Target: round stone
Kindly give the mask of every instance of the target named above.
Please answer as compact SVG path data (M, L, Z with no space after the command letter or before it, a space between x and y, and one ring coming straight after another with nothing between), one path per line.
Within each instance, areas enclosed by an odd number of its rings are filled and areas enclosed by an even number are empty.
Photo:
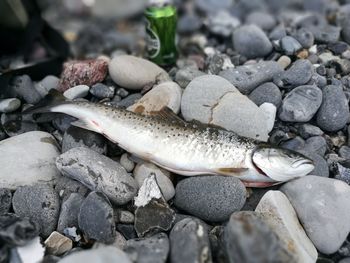
M249 98L251 100L257 105L259 106L264 103L270 103L276 106L277 108L281 104L282 98L281 92L277 86L273 83L272 82L268 82L259 86L250 93Z
M19 99L15 98L10 98L8 99L0 99L0 112L7 113L15 111L21 106L21 101Z

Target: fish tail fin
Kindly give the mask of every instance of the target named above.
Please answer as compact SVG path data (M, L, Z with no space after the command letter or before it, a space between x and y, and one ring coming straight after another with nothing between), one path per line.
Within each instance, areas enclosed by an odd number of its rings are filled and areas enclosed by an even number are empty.
M40 101L35 105L29 108L22 112L22 114L32 114L41 113L52 112L52 108L56 106L64 104L69 103L63 95L58 91L54 89L51 89L47 95Z

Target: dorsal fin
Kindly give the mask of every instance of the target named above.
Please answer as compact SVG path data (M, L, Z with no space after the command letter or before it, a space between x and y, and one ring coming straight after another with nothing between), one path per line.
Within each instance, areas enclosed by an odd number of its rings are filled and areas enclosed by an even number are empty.
M164 120L169 121L173 123L178 123L184 125L188 124L187 123L174 113L169 107L166 106L161 109L162 110L156 111L152 111L151 110L150 115L159 117L160 118Z

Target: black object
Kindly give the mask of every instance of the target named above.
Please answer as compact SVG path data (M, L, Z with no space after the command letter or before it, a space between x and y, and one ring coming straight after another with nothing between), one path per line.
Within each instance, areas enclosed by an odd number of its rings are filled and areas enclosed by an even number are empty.
M68 44L63 37L42 18L40 8L35 0L0 0L0 87L6 87L13 76L26 74L30 76L33 80L37 80L41 79L47 75L57 75L61 73L63 63L70 54ZM43 59L30 61L30 57L34 46L38 44L45 49L47 56ZM23 67L13 69L4 67L5 62L17 57L22 57L25 63Z

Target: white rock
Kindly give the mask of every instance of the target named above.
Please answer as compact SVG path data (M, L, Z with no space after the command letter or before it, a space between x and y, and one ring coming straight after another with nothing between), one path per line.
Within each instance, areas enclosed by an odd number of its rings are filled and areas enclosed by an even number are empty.
M83 98L87 96L90 88L86 85L78 85L76 86L71 88L65 91L63 94L65 97L71 100L79 98Z
M139 190L138 194L135 198L135 203L134 203L136 207L142 207L146 205L153 199L160 199L162 198L162 194L158 185L154 174L152 174L146 178L143 183Z
M174 82L163 82L155 87L147 93L139 100L134 104L127 109L129 110L138 113L144 114L148 114L153 111L157 111L161 110L165 106L169 108L177 114L180 110L182 90L178 84Z
M30 185L40 182L54 183L54 181L60 174L56 167L55 162L56 157L58 157L60 153L57 147L54 137L48 133L39 131L32 131L0 141L0 165L1 169L0 176L0 188L6 188L15 189L19 186Z
M59 81L59 77L58 79L57 77L52 75L48 75L43 79L35 84L35 89L39 92L42 97L46 96L51 89L57 89Z
M276 106L271 103L266 103L266 102L259 106L259 107L264 113L266 117L266 119L267 131L269 132L273 129L275 121L277 109Z
M128 153L124 153L124 155L123 153L120 159L120 164L124 167L127 172L131 172L134 168L135 167L135 163L131 160L129 159L129 155Z
M140 187L141 187L144 181L149 175L154 174L156 177L157 182L165 200L167 201L174 197L175 193L175 191L174 186L172 182L169 178L171 174L167 171L161 168L159 168L155 165L151 163L144 162L144 163L137 164L135 168L133 173L135 179Z
M164 81L169 81L170 79L167 73L161 68L155 64L147 60L138 57L127 55L122 55L113 58L109 64L109 73L113 81L122 87L134 90L138 90L143 88L147 86L152 86L157 83Z
M116 263L114 262L122 263L133 263L124 252L116 247L112 246L102 246L95 249L91 249L75 252L70 254L59 261L59 263L86 263L90 262L99 263Z
M58 232L55 231L50 234L50 236L44 241L48 253L51 254L59 256L72 249L73 245L73 244L72 240L67 237L63 235Z
M7 99L0 99L0 112L7 113L12 112L18 109L21 105L21 101L19 99L15 98L11 98Z
M296 262L303 263L311 263L316 262L318 255L317 250L306 234L299 222L296 212L288 199L281 191L268 191L262 198L257 206L255 211L261 213L264 220L275 232L284 243L285 243L286 249L294 255Z

